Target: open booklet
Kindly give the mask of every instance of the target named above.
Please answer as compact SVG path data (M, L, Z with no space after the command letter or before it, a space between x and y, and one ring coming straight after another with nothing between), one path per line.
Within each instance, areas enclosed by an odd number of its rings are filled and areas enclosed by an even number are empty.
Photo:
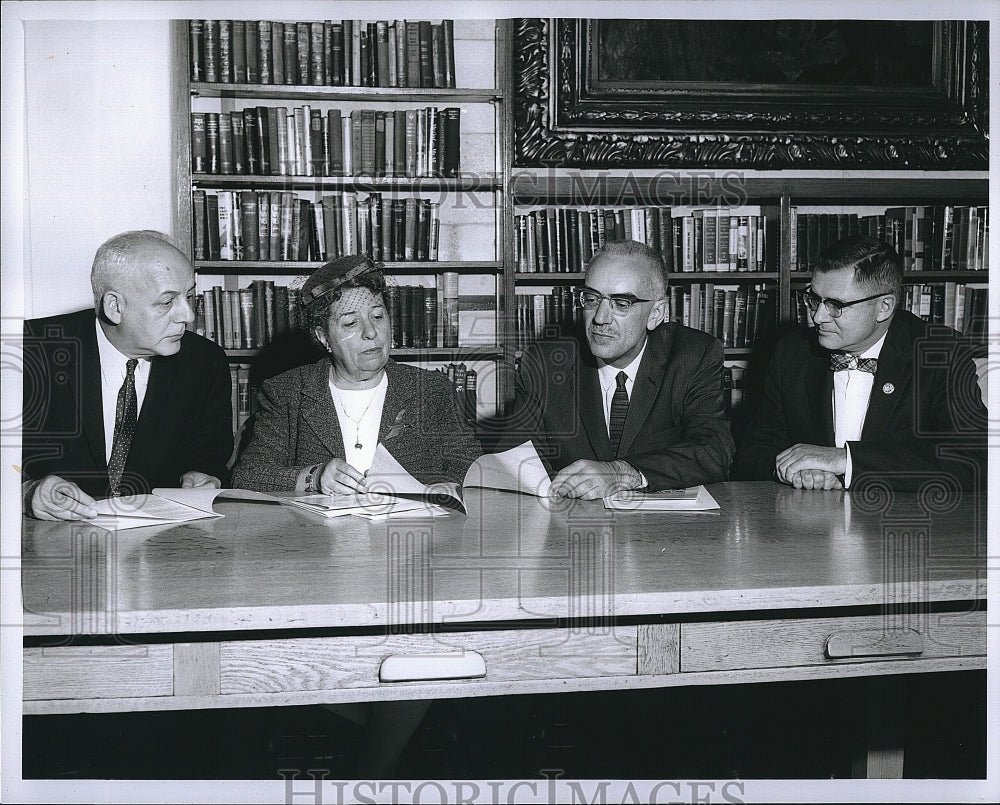
M466 487L481 487L520 492L544 498L548 496L550 481L548 474L532 443L526 442L505 452L480 456L470 467L461 486L454 483L440 483L428 486L413 478L380 443L376 449L372 464L367 473L368 493L348 495L300 495L287 498L288 502L326 517L353 515L369 518L378 518L405 513L409 516L436 516L456 512L466 513L462 490Z
M99 514L86 522L107 530L123 530L142 527L177 523L200 519L223 517L213 510L213 502L218 499L276 502L274 497L249 490L199 487L195 488L154 488L151 493L109 498L96 501L92 506Z
M667 490L651 493L644 493L637 491L624 491L603 499L606 509L632 511L707 511L718 510L720 507L714 498L702 484L695 487Z

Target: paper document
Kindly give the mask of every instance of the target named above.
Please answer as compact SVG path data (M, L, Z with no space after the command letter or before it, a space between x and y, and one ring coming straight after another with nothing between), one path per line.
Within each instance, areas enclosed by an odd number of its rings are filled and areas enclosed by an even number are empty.
M513 491L544 497L548 494L550 482L547 472L532 443L528 442L502 453L481 456L469 467L462 488L453 483L423 484L407 472L381 443L377 446L372 465L367 472L368 492L360 495L300 495L287 498L288 502L326 517L334 517L348 514L375 519L404 513L408 516L439 516L454 511L466 513L462 489L466 487L482 487Z
M666 490L653 493L644 493L637 491L624 491L603 499L606 509L633 511L707 511L720 509L719 505L703 485L682 489Z
M154 488L151 493L109 498L96 501L93 507L99 514L87 522L107 530L123 530L149 526L184 522L198 519L223 517L213 510L213 503L217 498L252 500L273 500L270 496L246 490L200 487L196 488Z

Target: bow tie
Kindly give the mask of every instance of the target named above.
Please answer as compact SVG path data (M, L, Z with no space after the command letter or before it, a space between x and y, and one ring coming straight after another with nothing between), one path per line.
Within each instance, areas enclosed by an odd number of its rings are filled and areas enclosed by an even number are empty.
M839 353L834 352L830 354L830 371L855 370L867 372L873 375L876 373L877 365L877 358L860 358L855 354Z

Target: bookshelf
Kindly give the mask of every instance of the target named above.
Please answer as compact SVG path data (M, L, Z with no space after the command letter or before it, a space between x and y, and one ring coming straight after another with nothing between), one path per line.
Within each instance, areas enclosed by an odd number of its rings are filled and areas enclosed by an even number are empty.
M766 219L764 264L756 271L685 271L676 261L677 250L664 256L671 270L671 287L680 294L705 283L731 288L762 286L774 293L768 314L772 332L760 334L762 344L788 327L796 327L795 290L805 286L811 272L798 269L797 222L803 216L885 217L886 211L903 208L935 209L986 208L989 192L987 171L919 171L721 170L541 168L513 166L511 176L511 192L515 216L554 205L582 209L659 207L661 215L689 214L694 209L758 208ZM906 270L903 282L911 295L918 286L922 292L915 313L928 312L927 286L940 286L936 305L944 304L946 285L986 286L989 272L983 261L984 225L979 226L978 268L955 269L929 259L923 270ZM512 261L511 282L521 295L532 295L565 285L581 284L583 272L517 271L516 254ZM753 343L725 346L726 366L741 375L756 355ZM928 248L941 249L940 239L935 234L928 237ZM955 287L950 288L946 305L952 310ZM671 315L685 312L672 304Z
M477 375L474 415L480 417L495 413L507 394L505 311L506 193L509 169L505 100L507 24L485 20L349 22L354 31L352 65L350 53L337 65L340 39L330 31L346 21L174 21L172 27L175 178L175 229L193 261L204 305L224 304L234 322L240 314L240 294L251 310L236 327L240 334L205 332L224 345L242 389L255 367L276 365L268 355L294 327L294 291L314 269L341 254L366 253L383 263L394 295L432 313L394 321L393 359L430 368L450 368L452 376ZM406 60L406 48L395 35L413 25L434 29L433 79ZM266 30L285 33L285 47L296 41L299 61L284 56L284 76L278 76L278 33L267 57L259 47ZM227 39L229 60L215 52L216 67L210 72L206 32L211 24L214 51ZM446 320L445 286L457 291L457 314ZM296 221L301 241L285 233L286 218ZM259 29L257 48L236 36ZM378 26L378 45L358 46ZM231 152L250 164L238 165L223 155ZM259 238L246 246L256 220ZM257 54L255 67L248 66L251 50ZM237 58L236 41L246 44ZM302 349L304 337L289 346ZM238 244L231 240L242 226Z
M545 330L547 303L553 316L570 317L569 290L583 282L584 249L554 272L524 266L524 244L519 233L523 217L551 209L575 211L577 225L596 210L657 209L661 219L678 220L705 210L743 210L762 219L763 257L753 267L730 263L716 271L686 270L673 230L658 243L672 270L672 314L683 316L686 298L690 314L698 288L704 325L706 289L730 291L733 298L765 290L764 317L772 332L730 339L726 347L726 366L746 369L759 356L753 345L796 325L795 290L806 283L809 271L798 271L798 219L803 216L882 216L892 208L986 207L990 190L987 171L963 169L855 168L694 168L665 161L630 167L565 166L556 149L542 168L532 149L561 146L561 140L546 128L547 84L539 88L533 47L516 53L509 21L455 21L455 88L310 85L192 81L189 68L190 41L188 21L175 22L172 34L177 61L173 86L176 220L175 230L194 255L192 192L283 192L316 202L331 194L415 198L439 203L441 235L437 260L386 260L387 272L397 283L439 288L444 272L457 273L467 321L486 323L485 331L463 338L457 346L395 347L393 358L430 367L461 361L480 372L477 412L482 418L503 407L512 391L511 375L520 349ZM258 105L339 109L345 117L355 110L391 111L432 106L461 109L460 170L454 175L369 175L345 171L345 175L241 175L192 171L191 113L235 113ZM201 291L217 285L234 291L256 280L290 283L301 281L323 260L222 260L194 258ZM974 285L986 283L989 272L967 266L906 271L907 286L931 286L947 283ZM241 367L259 359L257 348L232 348L229 357ZM625 130L617 136L623 144L644 134ZM519 162L520 138L529 156ZM593 149L581 140L581 154Z

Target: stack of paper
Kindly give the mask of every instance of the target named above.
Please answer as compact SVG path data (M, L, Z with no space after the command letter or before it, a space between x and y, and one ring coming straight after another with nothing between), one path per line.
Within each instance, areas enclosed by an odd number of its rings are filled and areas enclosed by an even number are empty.
M653 493L644 493L636 491L624 491L604 499L604 504L607 509L633 511L707 511L720 509L719 505L703 485L682 489L666 490Z

